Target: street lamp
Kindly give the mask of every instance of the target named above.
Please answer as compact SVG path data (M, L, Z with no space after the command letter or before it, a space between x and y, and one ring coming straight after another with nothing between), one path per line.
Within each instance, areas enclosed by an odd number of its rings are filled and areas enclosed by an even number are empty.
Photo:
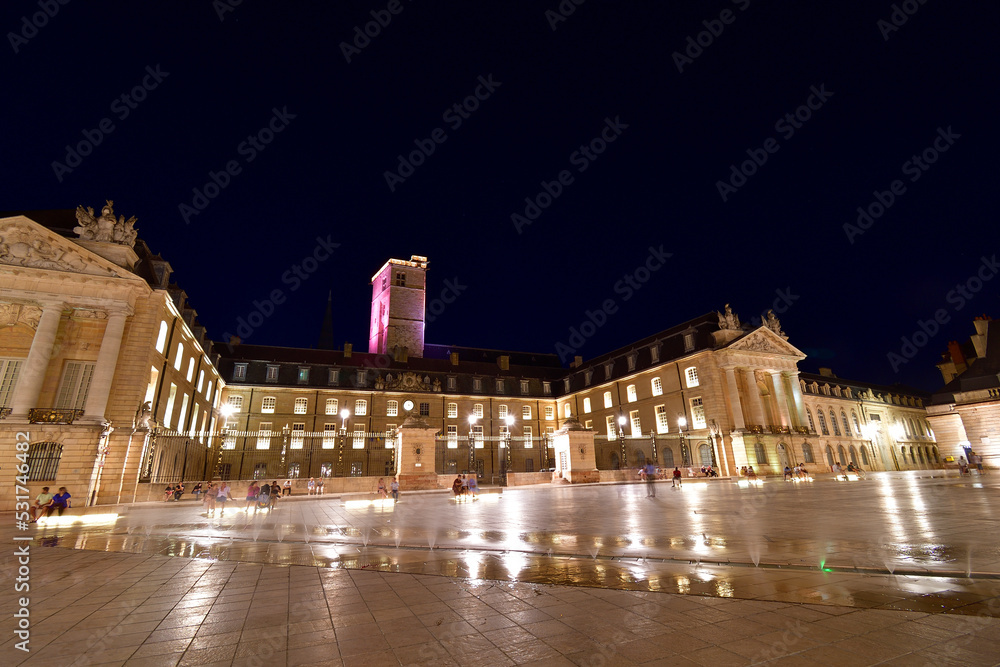
M690 454L686 440L686 436L685 429L687 425L687 418L682 414L678 416L677 422L679 431L679 438L683 464L686 466L692 466Z
M338 449L336 472L336 477L342 477L344 473L343 464L344 466L344 449L346 445L346 433L347 435L346 421L350 416L351 413L349 409L343 408L340 412L342 423L339 433L340 437L340 445Z
M287 471L286 466L286 456L291 429L288 423L282 427L282 438L281 461L279 472L281 472L281 476L285 476Z
M624 428L626 423L626 419L624 415L620 414L617 421L618 423L618 438L620 447L621 463L621 469L624 470L628 467Z
M503 460L501 464L501 486L508 486L508 473L511 466L512 459L511 444L511 428L514 422L514 417L508 414L504 419L506 426L503 439L503 444L505 451Z
M469 470L470 474L475 474L475 455L474 450L475 446L474 439L474 425L477 418L474 414L468 417L469 427L469 435L468 439L469 453Z

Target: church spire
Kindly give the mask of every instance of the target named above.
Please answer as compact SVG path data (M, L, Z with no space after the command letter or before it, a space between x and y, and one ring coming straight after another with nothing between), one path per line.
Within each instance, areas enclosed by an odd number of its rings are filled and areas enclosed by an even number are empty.
M321 328L319 339L317 344L317 348L331 350L335 349L334 343L333 326L332 291L329 292L326 310Z

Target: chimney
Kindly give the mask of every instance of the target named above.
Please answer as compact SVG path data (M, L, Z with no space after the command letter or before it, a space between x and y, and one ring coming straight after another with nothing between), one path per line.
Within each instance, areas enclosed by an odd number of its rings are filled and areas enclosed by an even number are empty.
M345 342L344 347L343 353L345 358L351 358L352 354L353 348L352 344Z
M459 366L459 352L450 352L450 362L452 366Z
M233 346L241 344L241 338L237 336L233 335L231 335L229 341L229 346Z
M826 377L836 377L831 368L825 367L820 367L819 370L820 375Z
M583 361L582 356L576 355L570 365L571 368L579 368L582 364Z
M965 358L957 341L950 341L948 344L948 351L952 361L957 366L965 363Z
M500 355L497 360L498 365L501 370L508 371L509 369L509 355Z

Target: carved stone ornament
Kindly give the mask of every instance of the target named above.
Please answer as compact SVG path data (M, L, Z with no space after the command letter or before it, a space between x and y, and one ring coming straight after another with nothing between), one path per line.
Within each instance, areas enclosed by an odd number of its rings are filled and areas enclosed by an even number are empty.
M440 381L435 379L436 387L432 389L432 383L429 375L422 378L415 373L411 372L406 372L394 375L390 373L385 376L384 381L381 376L376 379L375 384L376 389L418 391L440 391Z
M753 333L733 344L729 349L782 354L789 354L788 350L783 349L763 335L759 333Z
M719 320L719 328L725 330L740 330L742 329L739 317L732 310L728 302L725 306L725 313L717 313Z
M113 200L107 200L100 216L95 218L93 207L84 208L81 204L76 210L76 217L80 225L73 230L83 239L104 242L110 242L133 247L138 233L133 227L137 220L134 215L127 220L123 216L115 217L113 209Z
M787 337L781 329L780 321L774 313L773 309L769 309L764 323L766 327L778 335L787 340Z
M22 304L0 304L0 326L12 326L18 324L24 324L36 330L42 313L41 307Z
M26 225L14 224L0 231L0 263L8 265L108 276L115 275L114 271L68 248L63 248L53 242L39 237L38 231Z

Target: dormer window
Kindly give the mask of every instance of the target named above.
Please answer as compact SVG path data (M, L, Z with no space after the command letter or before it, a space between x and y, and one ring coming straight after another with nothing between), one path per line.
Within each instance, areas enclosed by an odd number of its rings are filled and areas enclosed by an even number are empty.
M654 363L658 363L660 359L660 347L658 344L650 346L650 351L651 361Z
M593 375L593 371L592 369L588 369L585 373L585 386L590 386Z
M267 365L266 371L266 375L265 380L268 382L278 382L279 365Z
M627 355L627 361L628 371L633 371L636 369L637 357L638 356L634 353Z

